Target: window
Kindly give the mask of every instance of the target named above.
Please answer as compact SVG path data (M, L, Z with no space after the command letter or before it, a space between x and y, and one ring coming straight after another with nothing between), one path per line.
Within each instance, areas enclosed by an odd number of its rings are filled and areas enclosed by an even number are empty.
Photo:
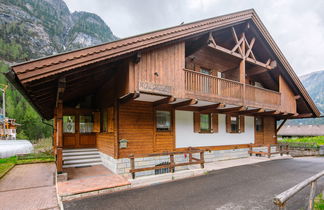
M102 109L101 112L101 124L100 122L101 127L100 125L101 129L100 127L101 132L107 132L108 118L108 116L107 109Z
M63 116L63 132L66 133L75 133L75 116Z
M93 116L91 115L81 115L80 118L79 125L80 133L91 133L93 130Z
M171 129L171 112L169 111L156 111L156 127L157 131L170 131Z
M200 114L200 132L210 132L211 130L211 123L210 114Z
M240 133L244 132L245 128L245 120L244 116L234 116L226 115L226 132L229 133Z
M231 132L234 133L238 133L239 131L239 119L240 118L231 116L230 118L231 122Z
M263 131L263 119L260 117L256 117L255 120L255 127L256 131L261 132Z
M195 112L193 122L194 120L194 132L197 133L217 133L218 131L218 114L216 113L206 114L202 114L198 112Z
M211 75L211 71L209 69L201 68L201 73L208 75Z

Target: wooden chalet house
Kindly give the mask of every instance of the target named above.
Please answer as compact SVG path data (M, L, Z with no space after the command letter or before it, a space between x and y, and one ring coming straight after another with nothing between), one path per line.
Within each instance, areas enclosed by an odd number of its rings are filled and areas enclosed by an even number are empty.
M318 117L320 114L307 92L254 10L248 10L173 27L123 39L116 41L40 59L12 66L6 76L29 101L44 119L54 119L54 147L57 158L57 172L62 172L63 168L69 166L61 159L65 149L97 148L100 155L100 161L112 171L119 174L128 174L130 169L129 156L146 157L146 154L177 151L182 151L189 147L210 150L205 152L205 160L209 161L230 158L247 157L249 144L275 144L277 140L277 120L297 118ZM136 158L136 165L156 166L167 158ZM188 157L181 155L178 160Z

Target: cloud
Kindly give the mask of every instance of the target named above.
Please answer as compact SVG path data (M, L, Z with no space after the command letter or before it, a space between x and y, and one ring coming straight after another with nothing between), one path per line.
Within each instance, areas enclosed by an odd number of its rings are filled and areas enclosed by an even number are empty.
M120 0L116 1L110 0L103 1L97 0L65 0L68 6L71 11L86 11L95 13L101 17L109 26L112 30L114 34L121 38L164 28L177 25L182 22L186 23L242 10L254 8L280 48L298 75L305 74L314 71L324 69L324 15L323 11L324 5L324 1L320 0L309 1L307 0L279 0L275 1L255 0L174 0L170 1L166 0Z

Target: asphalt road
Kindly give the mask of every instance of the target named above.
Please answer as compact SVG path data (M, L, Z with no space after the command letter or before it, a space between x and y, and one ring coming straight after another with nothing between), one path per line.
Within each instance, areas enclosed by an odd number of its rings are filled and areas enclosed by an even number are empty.
M278 160L230 168L211 172L206 175L157 185L93 197L80 200L69 201L64 203L64 210L81 209L138 209L196 209L194 210L208 209L277 209L272 202L274 195L278 194L288 189L298 183L324 169L324 157L322 158L305 158ZM309 194L309 188L306 188L288 201L288 209L296 209L305 208L306 199ZM324 189L324 177L319 181L317 189Z

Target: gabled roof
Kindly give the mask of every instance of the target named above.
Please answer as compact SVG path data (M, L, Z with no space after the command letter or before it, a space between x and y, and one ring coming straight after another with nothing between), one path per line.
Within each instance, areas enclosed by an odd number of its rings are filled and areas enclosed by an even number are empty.
M25 86L30 82L54 76L61 73L70 71L88 65L103 61L121 59L143 50L161 45L167 44L181 40L185 40L206 32L216 30L240 23L249 20L253 22L266 40L291 79L293 83L298 89L315 117L320 115L320 113L286 59L259 18L254 10L251 9L217 17L181 25L140 35L127 38L116 41L95 46L52 56L15 65L11 67L11 71L6 74L8 79L18 87L23 94L30 100L32 104L37 105L27 93ZM38 106L35 107L42 113Z

